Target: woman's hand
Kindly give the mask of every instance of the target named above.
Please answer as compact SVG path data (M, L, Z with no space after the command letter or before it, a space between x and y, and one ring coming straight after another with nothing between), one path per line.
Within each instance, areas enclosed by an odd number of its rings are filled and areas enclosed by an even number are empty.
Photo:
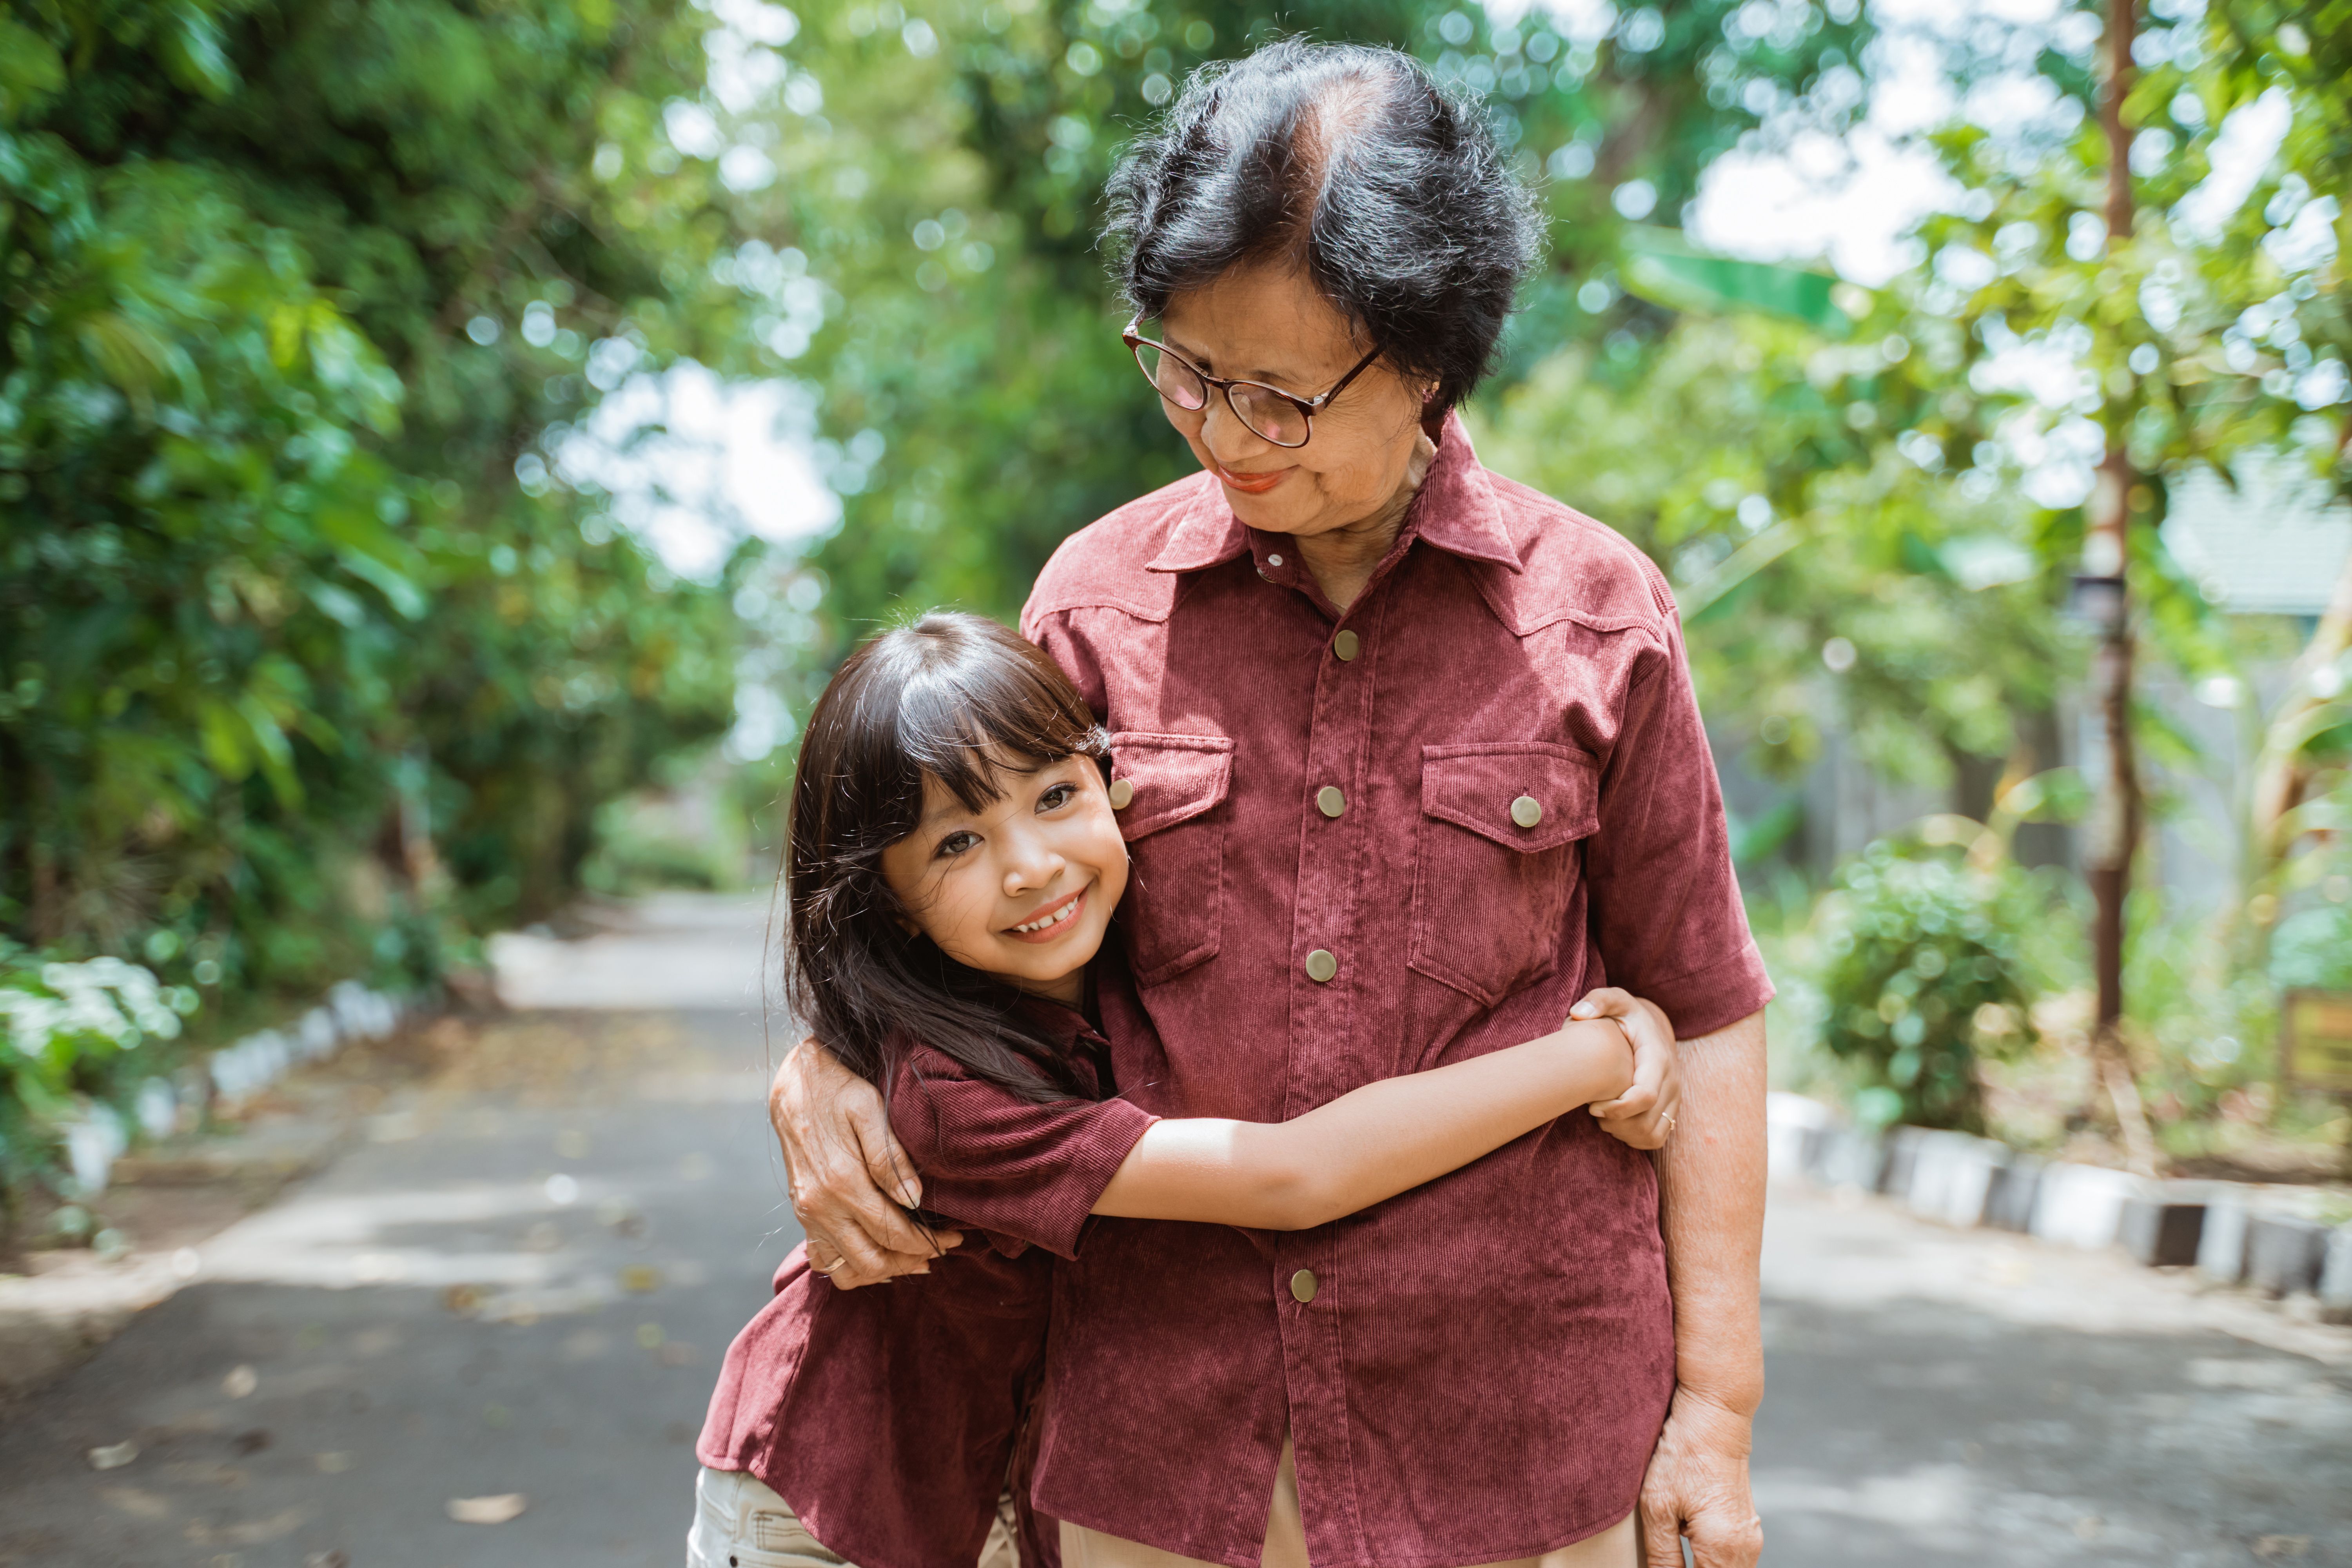
M1683 1539L1688 1537L1697 1568L1754 1568L1760 1555L1763 1531L1753 1503L1748 1473L1752 1418L1679 1387L1644 1478L1640 1502L1644 1568L1683 1568Z
M1616 1100L1592 1104L1589 1109L1610 1134L1635 1149L1654 1150L1663 1146L1673 1130L1681 1097L1681 1068L1671 1023L1658 1007L1615 986L1593 989L1570 1011L1571 1019L1613 1018L1626 1033L1634 1051L1634 1083Z
M786 1164L792 1205L806 1237L810 1264L840 1289L852 1289L906 1274L928 1273L931 1258L961 1243L958 1231L926 1232L905 1213L919 1202L921 1189L910 1162L890 1131L886 1106L872 1085L843 1067L821 1043L810 1037L787 1056L777 1070L770 1093L770 1114Z

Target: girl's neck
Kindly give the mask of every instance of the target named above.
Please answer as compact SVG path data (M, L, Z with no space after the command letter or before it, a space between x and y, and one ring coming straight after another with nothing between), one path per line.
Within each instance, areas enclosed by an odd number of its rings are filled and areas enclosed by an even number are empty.
M1079 1011L1084 1012L1087 998L1088 965L1081 965L1066 975L1051 981L1014 982L1025 994Z

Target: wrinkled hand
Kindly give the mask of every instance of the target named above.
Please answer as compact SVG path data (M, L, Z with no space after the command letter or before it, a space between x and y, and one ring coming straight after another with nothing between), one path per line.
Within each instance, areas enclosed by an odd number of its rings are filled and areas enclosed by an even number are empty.
M1751 1419L1685 1388L1678 1388L1643 1484L1640 1505L1644 1568L1683 1568L1682 1538L1687 1534L1697 1568L1755 1568L1761 1552L1762 1528L1752 1501L1748 1472L1752 1428Z
M780 1065L770 1091L770 1114L786 1164L792 1205L805 1234L811 1264L841 1289L854 1289L902 1275L928 1273L931 1258L961 1243L960 1232L929 1232L905 1212L920 1202L920 1185L910 1163L889 1129L886 1106L873 1086L845 1068L816 1039L803 1040Z
M1654 1150L1662 1147L1672 1131L1681 1100L1681 1068L1671 1023L1657 1006L1618 987L1602 987L1590 993L1571 1008L1570 1018L1581 1020L1607 1017L1615 1019L1629 1037L1634 1049L1634 1082L1622 1096L1588 1108L1611 1135L1638 1150Z

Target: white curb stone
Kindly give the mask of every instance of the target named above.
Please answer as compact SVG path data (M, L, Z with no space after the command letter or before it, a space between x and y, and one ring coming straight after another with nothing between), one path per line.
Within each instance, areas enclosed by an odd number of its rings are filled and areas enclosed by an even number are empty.
M2047 1163L2032 1156L2012 1153L2009 1162L1991 1172L1982 1222L1989 1226L2020 1234L2030 1231L2040 1184Z
M2245 1274L2250 1284L2278 1296L2317 1290L2329 1243L2329 1229L2316 1221L2286 1215L2255 1215L2247 1226Z
M2219 1282L2235 1284L2245 1276L2246 1235L2250 1215L2242 1196L2223 1194L2209 1201L2196 1263L2200 1272Z
M2328 1237L2324 1265L2318 1290L2323 1321L2352 1324L2352 1223L2336 1226Z
M1832 1125L1832 1116L1828 1107L1806 1096L1777 1091L1768 1094L1768 1174L1772 1181L1801 1180L1817 1166L1822 1137Z
M2060 1162L2046 1167L2039 1185L2031 1228L2032 1233L2045 1239L2090 1249L2106 1247L2118 1239L2124 1207L2142 1189L2140 1180L2123 1171Z
M1929 1131L1916 1141L1906 1201L1913 1212L1956 1226L1975 1226L1983 1221L1995 1172L2009 1162L2010 1151L2000 1142L1954 1131Z
M1827 1185L1857 1187L1866 1191L1876 1191L1884 1169L1886 1156L1885 1141L1878 1136L1850 1128L1832 1127L1823 1132L1817 1167L1820 1179Z

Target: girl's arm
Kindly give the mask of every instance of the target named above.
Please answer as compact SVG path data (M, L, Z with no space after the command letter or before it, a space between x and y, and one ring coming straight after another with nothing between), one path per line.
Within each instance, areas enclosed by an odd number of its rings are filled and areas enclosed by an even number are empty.
M1303 1229L1328 1222L1444 1174L1579 1106L1622 1094L1633 1082L1633 1054L1625 1030L1605 1018L1569 1024L1554 1034L1462 1062L1367 1085L1289 1121L1267 1123L1202 1118L1159 1121L1145 1131L1092 1207L1098 1215L1218 1223L1275 1230Z

